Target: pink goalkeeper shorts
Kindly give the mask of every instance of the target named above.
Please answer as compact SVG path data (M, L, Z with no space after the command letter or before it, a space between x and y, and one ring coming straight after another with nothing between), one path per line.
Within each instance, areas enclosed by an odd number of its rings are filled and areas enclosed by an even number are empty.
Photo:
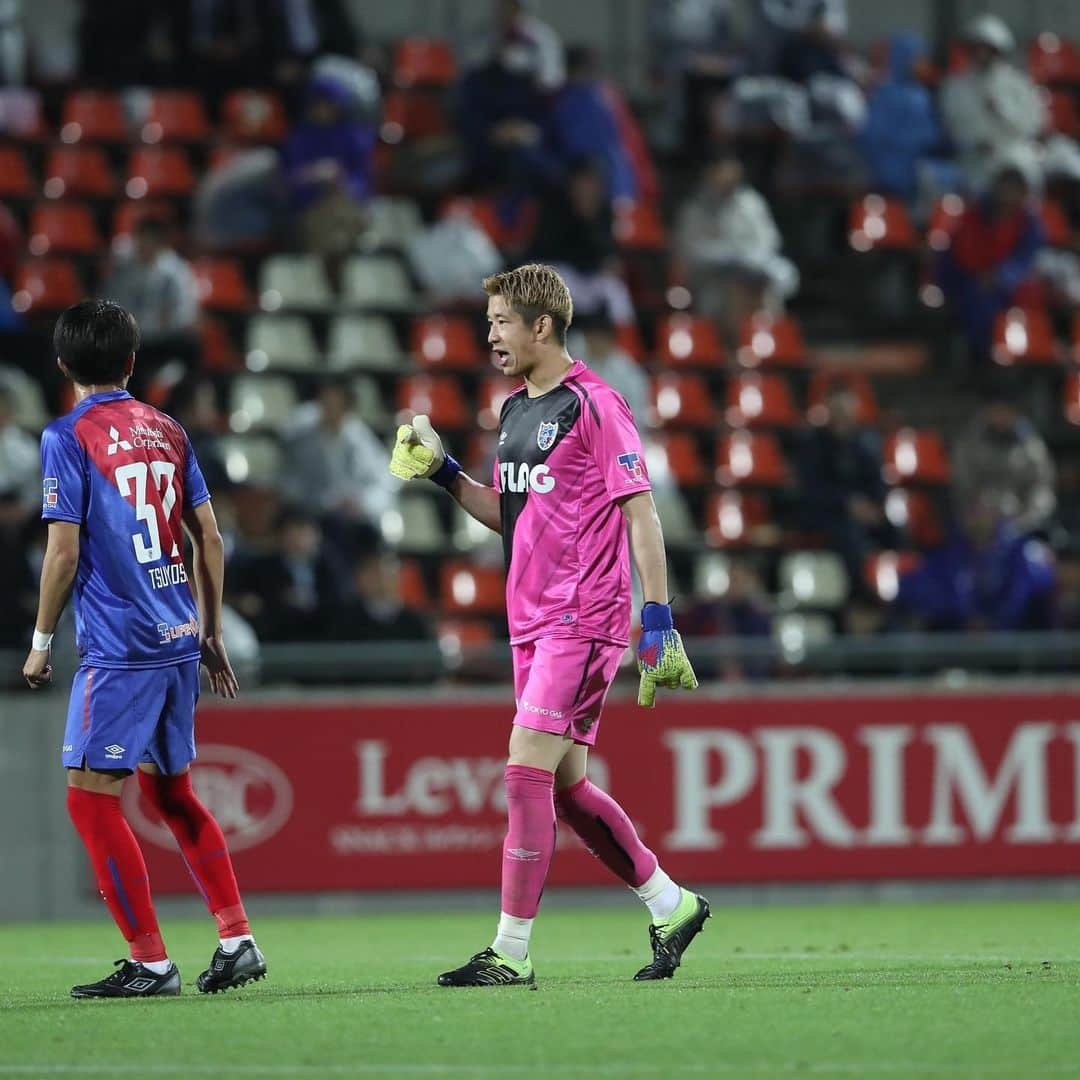
M595 744L600 713L626 647L596 641L573 638L542 638L512 647L516 706L515 724L534 730L571 738L576 742L591 746Z

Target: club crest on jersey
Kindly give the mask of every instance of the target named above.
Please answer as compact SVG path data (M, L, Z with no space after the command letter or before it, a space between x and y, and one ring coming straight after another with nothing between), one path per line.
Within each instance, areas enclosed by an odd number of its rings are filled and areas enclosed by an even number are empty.
M537 445L541 451L548 451L554 444L558 434L558 422L545 421L540 424L537 435Z

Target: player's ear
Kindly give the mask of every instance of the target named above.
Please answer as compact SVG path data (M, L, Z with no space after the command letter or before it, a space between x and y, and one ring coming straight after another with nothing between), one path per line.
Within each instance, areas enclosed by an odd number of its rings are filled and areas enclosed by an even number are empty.
M133 373L135 364L135 354L133 353L125 360L124 375L125 379L130 379Z
M554 328L551 316L547 314L543 314L538 318L534 324L534 336L539 343L547 343L551 336Z

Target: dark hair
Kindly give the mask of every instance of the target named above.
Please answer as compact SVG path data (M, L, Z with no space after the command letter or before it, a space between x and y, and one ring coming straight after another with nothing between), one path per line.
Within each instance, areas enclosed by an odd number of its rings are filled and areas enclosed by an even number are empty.
M153 214L139 217L133 227L134 234L138 236L145 236L164 244L168 240L170 229L169 223L160 215Z
M108 300L90 299L76 304L64 311L56 322L53 338L54 350L74 381L83 385L119 383L124 377L127 360L137 351L140 343L139 329L133 316L119 305Z

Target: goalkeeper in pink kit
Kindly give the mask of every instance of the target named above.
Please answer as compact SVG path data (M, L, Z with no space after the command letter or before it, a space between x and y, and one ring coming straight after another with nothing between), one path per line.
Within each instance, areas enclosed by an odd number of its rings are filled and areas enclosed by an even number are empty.
M566 284L551 267L532 264L487 279L489 342L504 374L525 380L503 403L493 487L473 481L447 453L424 415L399 428L390 468L401 479L428 478L446 489L469 514L502 536L507 566L507 605L513 657L516 708L505 775L509 826L503 849L501 914L495 941L461 967L438 976L442 986L536 985L528 942L555 847L557 817L567 824L608 868L635 891L650 910L653 960L634 975L640 981L670 978L710 913L707 901L673 882L642 842L623 808L586 778L588 748L595 744L602 706L629 640L631 602L630 549L643 587L639 704L652 707L657 686L695 688L697 682L668 607L666 557L639 436L625 399L566 352L565 341L573 306Z

